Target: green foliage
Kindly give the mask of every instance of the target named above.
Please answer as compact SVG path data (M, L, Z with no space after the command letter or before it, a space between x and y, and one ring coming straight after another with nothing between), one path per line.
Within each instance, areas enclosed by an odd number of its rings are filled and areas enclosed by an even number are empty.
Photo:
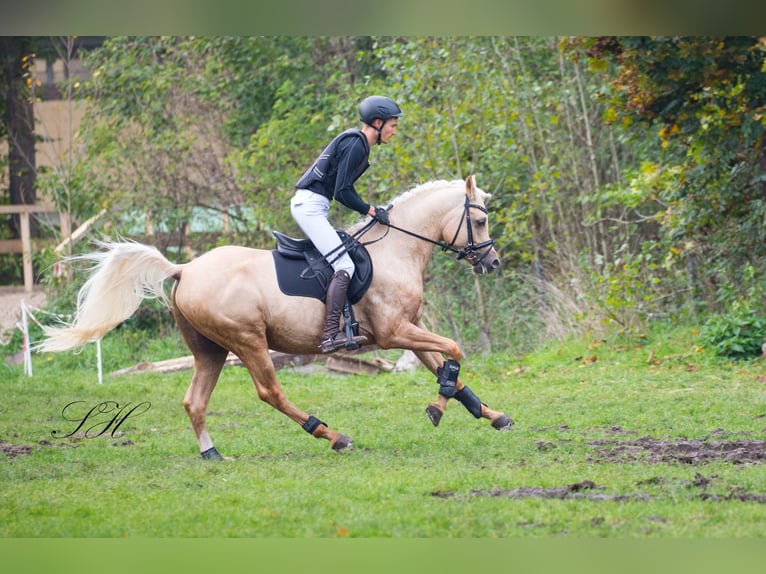
M705 324L701 334L703 342L714 347L717 354L730 359L750 359L762 355L762 347L766 341L766 316L758 313L746 305L735 305L728 313L716 315L709 318Z
M406 183L436 179L464 178L471 174L477 174L480 186L489 191L502 190L505 194L519 190L524 169L520 139L514 125L519 118L509 80L504 74L505 45L503 40L492 38L429 38L412 39L385 47L381 51L384 68L391 76L391 90L402 103L406 114L401 123L401 136L393 159L396 178ZM504 207L508 198L500 198L499 204Z
M195 90L203 99L223 112L227 136L235 147L245 146L252 135L272 117L279 90L285 84L299 81L303 73L311 69L311 39L303 37L289 37L267 36L263 37L205 37L189 39L190 55L202 62L200 75Z
M230 160L245 201L254 211L253 223L264 232L264 241L272 241L270 230L275 229L297 235L301 234L289 213L289 200L294 192L295 182L334 135L348 126L335 110L341 106L338 95L332 92L318 94L312 86L302 81L297 83L288 80L277 90L271 118L250 138L246 147L231 156ZM348 102L343 102L342 108L350 108Z
M181 38L154 37L150 38L110 38L87 59L93 77L82 85L83 96L88 100L87 114L81 129L86 155L76 168L78 216L84 217L104 208L120 211L126 217L113 219L119 233L135 233L136 223L147 223L159 231L181 231L191 222L195 208L204 206L223 211L229 206L236 189L223 161L228 146L223 134L223 114L199 88L208 84L200 79L204 72L204 61L196 60L195 43Z
M228 157L245 202L254 209L253 225L263 231L264 241L272 242L271 229L301 234L289 214L289 198L293 195L295 182L332 138L345 129L361 126L358 119L358 102L371 93L388 93L392 89L377 82L381 74L378 56L372 48L370 38L342 37L304 39L304 51L312 54L290 59L291 72L281 74L274 85L273 100L269 117L262 122L241 148ZM359 191L370 203L382 202L403 189L402 181L391 177L390 169L395 153L390 150L375 148L370 159L375 165L358 184ZM339 209L331 213L335 226L342 227L355 221L358 216Z
M763 355L763 346L766 342L766 316L763 311L764 290L762 274L757 273L754 267L747 265L736 276L741 284L740 288L730 285L722 289L721 306L726 310L710 316L703 327L702 338L705 343L714 346L718 355L734 359L749 359Z
M760 267L766 254L763 228L764 154L763 139L766 128L766 83L763 72L766 61L766 47L761 38L749 36L725 37L682 37L603 37L583 40L587 53L598 62L613 62L616 66L616 74L610 75L608 104L611 120L622 118L625 123L638 120L656 132L658 146L667 153L661 160L676 173L674 185L668 186L657 196L663 207L660 232L670 258L676 250L706 261L706 281L690 276L691 289L697 299L717 300L721 294L720 286L728 284L730 276L745 265Z
M271 230L291 225L287 203L295 181L328 140L330 130L350 128L348 118L356 124L356 99L350 92L350 77L361 73L375 75L374 59L364 55L370 38L231 37L131 37L110 39L87 60L94 77L82 87L90 105L82 133L87 155L78 167L78 205L121 211L117 231L128 235L139 233L145 219L158 230L177 231L190 224L198 208L227 212L256 236L251 243L259 246L272 241Z

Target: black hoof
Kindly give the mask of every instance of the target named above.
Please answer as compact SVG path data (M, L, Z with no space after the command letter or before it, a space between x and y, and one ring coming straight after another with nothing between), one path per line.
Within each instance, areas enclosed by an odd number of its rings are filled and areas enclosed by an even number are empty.
M349 448L353 445L353 441L351 438L344 435L341 435L332 445L332 449L337 452L341 452Z
M501 430L509 430L514 423L514 421L506 415L504 414L495 419L491 424L494 429Z
M205 460L223 460L223 458L220 454L215 447L211 447L211 448L201 453L201 457Z
M425 409L428 416L433 425L436 427L438 426L442 417L443 413L440 409L433 404L429 404L429 406Z

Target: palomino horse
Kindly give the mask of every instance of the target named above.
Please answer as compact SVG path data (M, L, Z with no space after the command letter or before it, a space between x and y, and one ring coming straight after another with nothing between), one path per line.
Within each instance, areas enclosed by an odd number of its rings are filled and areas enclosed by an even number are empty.
M354 441L290 403L278 382L269 350L305 355L317 353L325 315L325 305L320 299L284 295L278 286L272 251L235 246L218 247L186 264L173 264L155 248L134 242L101 243L106 249L80 257L97 263L79 293L73 324L47 328L39 351L64 351L98 339L134 313L144 297L161 297L171 308L179 328L194 357L194 373L183 403L199 442L200 454L207 459L221 459L206 428L206 408L229 352L237 355L252 376L259 398L289 417L314 437L328 439L333 450L344 451ZM390 208L390 227L364 220L347 231L351 234L366 227L365 244L375 267L372 282L363 298L354 307L359 333L382 349L410 349L437 378L439 396L425 409L433 425L438 425L450 398L454 398L477 418L485 418L498 430L509 429L514 422L504 413L490 409L458 378L462 352L455 341L428 331L423 324L423 271L436 245L467 259L477 273L492 272L500 264L488 232L488 217L484 203L489 194L476 187L473 175L464 180L430 182L414 188L395 199ZM169 300L162 284L172 277L176 281Z

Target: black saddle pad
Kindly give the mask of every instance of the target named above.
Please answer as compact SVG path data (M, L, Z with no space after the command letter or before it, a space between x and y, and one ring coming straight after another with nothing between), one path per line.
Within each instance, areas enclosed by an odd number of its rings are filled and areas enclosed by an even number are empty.
M325 301L327 288L333 273L332 266L322 259L322 256L308 239L295 239L274 231L277 242L277 248L272 250L279 287L283 293L293 296L313 297ZM352 305L360 301L368 289L373 277L373 266L369 254L364 246L344 231L337 230L338 234L347 246L348 252L355 265L355 271L350 284L347 297Z

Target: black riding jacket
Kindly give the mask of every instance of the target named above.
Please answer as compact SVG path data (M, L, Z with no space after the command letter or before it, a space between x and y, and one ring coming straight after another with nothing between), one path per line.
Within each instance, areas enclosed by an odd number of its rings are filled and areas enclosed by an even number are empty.
M349 129L336 136L323 151L314 163L303 175L296 184L296 188L307 189L325 196L330 200L335 199L347 207L364 215L368 213L370 205L361 199L354 186L355 181L364 173L369 166L369 158L370 148L366 137L362 131L357 129Z

